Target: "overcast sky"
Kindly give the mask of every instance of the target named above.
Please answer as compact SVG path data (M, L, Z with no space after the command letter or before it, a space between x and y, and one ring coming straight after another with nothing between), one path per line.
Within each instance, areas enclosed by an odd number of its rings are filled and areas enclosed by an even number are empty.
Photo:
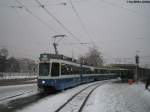
M150 4L146 3L130 4L125 1L127 0L72 0L73 8L71 4L70 0L39 0L51 14L57 18L73 35L69 34L66 29L62 28L60 24L49 15L44 9L40 7L37 1L33 0L18 0L19 2L16 0L0 0L0 48L4 47L8 48L11 56L30 58L34 59L38 59L40 53L44 52L48 52L55 53L52 45L53 41L52 36L60 34L64 34L67 36L59 42L58 48L60 53L69 56L73 55L76 59L80 55L84 54L88 51L88 47L92 47L93 42L102 53L102 54L106 62L118 62L122 63L124 62L129 63L134 62L134 56L138 53L140 57L141 64L150 64L150 12ZM30 13L24 8L17 8L22 5L18 3L25 5L27 9L31 11ZM86 46L82 46L78 43L90 43Z

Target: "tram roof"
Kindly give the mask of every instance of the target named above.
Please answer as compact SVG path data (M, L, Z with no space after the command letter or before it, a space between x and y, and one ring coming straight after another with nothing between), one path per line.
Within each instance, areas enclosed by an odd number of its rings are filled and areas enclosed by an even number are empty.
M59 59L68 61L78 63L78 61L77 60L63 55L59 55L47 53L42 53L44 54L40 54L40 59L39 57L40 61L47 61L51 59Z
M42 61L49 61L51 59L61 59L62 60L71 62L79 64L80 62L77 60L63 55L59 54L59 55L48 53L42 53L41 55L40 53L40 57L39 60ZM84 67L94 67L96 69L103 69L116 70L127 70L129 69L125 69L116 67L111 67L113 66L109 67L107 66L99 67L95 67L87 64L83 64Z

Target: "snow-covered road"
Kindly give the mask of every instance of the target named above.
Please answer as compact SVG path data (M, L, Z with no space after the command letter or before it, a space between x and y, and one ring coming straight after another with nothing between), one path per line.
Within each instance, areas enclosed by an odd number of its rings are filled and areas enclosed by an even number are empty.
M135 84L131 85L119 83L107 83L95 90L91 96L86 104L85 108L84 106L83 112L149 112L150 110L150 92L144 89L144 85L142 84ZM64 103L75 93L86 87L88 85L84 85L71 89L70 89L55 95L49 96L31 105L20 110L17 110L17 112L54 112L58 107Z
M17 98L33 94L37 93L37 85L35 84L23 84L25 85L20 85L6 86L0 86L0 104L5 103L3 102L9 101L13 99L17 99Z

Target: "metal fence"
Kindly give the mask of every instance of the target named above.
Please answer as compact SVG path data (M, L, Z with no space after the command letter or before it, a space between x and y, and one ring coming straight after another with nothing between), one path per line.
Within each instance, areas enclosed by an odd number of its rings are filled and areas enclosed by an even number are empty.
M37 73L8 73L0 72L0 80L4 80L15 79L36 79L37 77Z

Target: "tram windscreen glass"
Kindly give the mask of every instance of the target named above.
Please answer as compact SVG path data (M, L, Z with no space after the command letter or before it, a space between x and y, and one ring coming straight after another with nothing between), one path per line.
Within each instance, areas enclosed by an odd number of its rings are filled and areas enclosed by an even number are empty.
M59 76L59 70L60 72L59 67L60 69L59 63L52 63L51 74L51 76Z
M49 74L50 64L48 63L40 63L39 66L39 76L48 76Z

